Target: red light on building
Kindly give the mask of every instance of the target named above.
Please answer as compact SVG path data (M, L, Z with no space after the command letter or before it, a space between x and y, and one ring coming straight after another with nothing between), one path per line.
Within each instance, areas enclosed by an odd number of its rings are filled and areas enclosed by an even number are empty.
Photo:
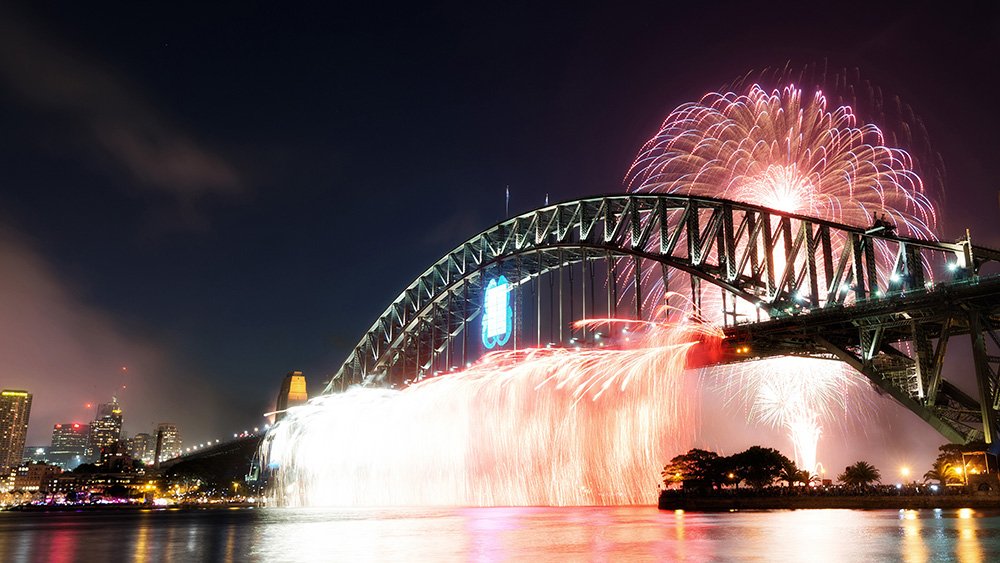
M56 424L55 423L54 428L59 429L63 428L61 424Z

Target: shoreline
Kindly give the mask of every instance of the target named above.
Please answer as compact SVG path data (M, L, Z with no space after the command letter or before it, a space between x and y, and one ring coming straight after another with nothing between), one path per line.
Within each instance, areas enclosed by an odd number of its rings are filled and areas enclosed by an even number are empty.
M915 509L959 509L963 508L982 509L1000 509L1000 497L991 495L928 495L814 496L810 495L798 496L728 496L661 495L658 504L659 510L680 510L702 512L713 512L743 510L797 510L820 509L898 509L902 510Z
M182 504L161 506L141 504L85 504L75 505L71 504L53 505L20 505L4 508L0 512L112 512L117 511L136 512L140 511L161 512L192 510L230 509L259 508L260 504L252 503L204 503L202 504Z

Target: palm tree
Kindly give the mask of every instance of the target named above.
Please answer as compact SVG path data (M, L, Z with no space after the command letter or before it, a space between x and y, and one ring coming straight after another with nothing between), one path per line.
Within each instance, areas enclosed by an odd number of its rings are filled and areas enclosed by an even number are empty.
M818 474L812 473L806 470L802 470L800 476L800 482L807 486L816 483L820 483L822 479Z
M780 481L785 481L790 489L795 482L803 482L803 471L801 471L796 467L794 463L788 463L783 465L780 473L778 477Z
M963 473L964 469L961 463L954 463L940 458L935 461L930 470L925 473L923 477L925 482L935 481L942 486L955 483L962 484L964 478Z
M845 468L844 472L837 479L849 487L859 489L865 488L876 482L879 482L881 476L879 470L869 463L865 461L859 461L854 464Z

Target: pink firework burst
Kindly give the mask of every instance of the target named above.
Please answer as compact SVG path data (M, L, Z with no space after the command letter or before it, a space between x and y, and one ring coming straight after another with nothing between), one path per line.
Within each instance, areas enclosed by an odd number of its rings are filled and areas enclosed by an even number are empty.
M625 178L630 191L714 197L761 205L780 211L810 216L857 227L868 227L878 220L890 223L898 234L920 238L935 238L938 217L909 152L887 145L882 131L876 125L860 123L851 106L830 104L821 89L804 90L792 84L770 91L754 83L744 92L710 93L697 102L681 105L666 118L658 131L643 147ZM723 394L744 402L752 420L786 430L794 446L799 466L812 471L816 466L816 447L830 405L845 400L843 396L857 386L858 376L844 366L818 362L809 370L803 370L802 359L778 359L716 370ZM709 294L700 313L707 320L721 322L722 305ZM662 281L644 272L643 279L654 285L645 292L654 300L663 294ZM882 265L895 258L884 244L876 252ZM754 306L741 302L739 312L749 316ZM775 400L775 376L782 382L779 400ZM775 263L782 263L783 256L775 256Z

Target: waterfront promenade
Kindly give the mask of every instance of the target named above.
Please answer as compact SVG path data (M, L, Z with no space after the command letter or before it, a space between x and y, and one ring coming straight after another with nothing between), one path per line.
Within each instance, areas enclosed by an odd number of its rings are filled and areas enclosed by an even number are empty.
M1000 496L976 494L807 494L760 494L710 495L684 494L678 491L664 491L659 498L658 507L662 510L716 511L742 510L807 509L938 509L1000 509Z

